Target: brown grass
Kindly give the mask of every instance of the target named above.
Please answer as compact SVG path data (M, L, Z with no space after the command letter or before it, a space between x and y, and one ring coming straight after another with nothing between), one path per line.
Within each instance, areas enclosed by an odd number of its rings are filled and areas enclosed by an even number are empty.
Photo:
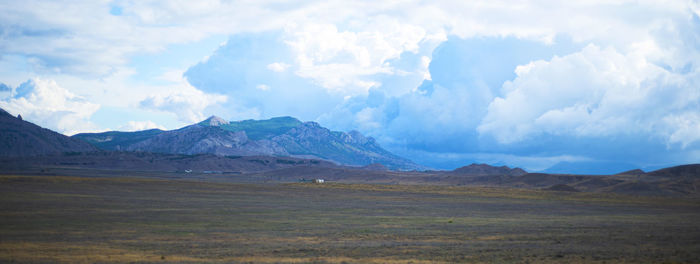
M653 197L640 197L473 187L336 184L237 184L133 178L102 178L23 176L0 176L0 262L39 263L139 263L427 263L593 263L700 262L700 205L697 200Z

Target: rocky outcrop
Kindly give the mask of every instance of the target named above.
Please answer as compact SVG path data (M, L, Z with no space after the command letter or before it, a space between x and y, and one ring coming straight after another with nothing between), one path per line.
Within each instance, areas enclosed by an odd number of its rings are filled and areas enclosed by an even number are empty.
M211 116L211 117L201 122L200 123L200 124L210 126L219 126L224 125L229 123L229 122L217 116Z

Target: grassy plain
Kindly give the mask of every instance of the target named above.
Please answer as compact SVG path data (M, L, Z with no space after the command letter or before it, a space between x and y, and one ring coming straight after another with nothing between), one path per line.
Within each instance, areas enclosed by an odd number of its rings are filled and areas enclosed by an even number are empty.
M244 184L126 177L100 178L25 175L21 176L0 176L0 263L41 263L54 262L77 263L107 263L111 262L164 263L436 263L472 262L519 263L590 263L700 262L700 201L696 199L643 197L590 193L569 193L516 189L436 186L334 184Z

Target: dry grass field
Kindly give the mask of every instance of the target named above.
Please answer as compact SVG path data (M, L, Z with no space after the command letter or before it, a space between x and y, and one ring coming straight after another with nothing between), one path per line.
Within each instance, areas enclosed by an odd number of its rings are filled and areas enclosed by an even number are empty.
M641 197L594 193L575 193L499 188L399 185L323 184L243 184L127 177L98 178L24 175L20 176L0 176L0 263L123 263L470 263L700 263L700 200L687 198Z

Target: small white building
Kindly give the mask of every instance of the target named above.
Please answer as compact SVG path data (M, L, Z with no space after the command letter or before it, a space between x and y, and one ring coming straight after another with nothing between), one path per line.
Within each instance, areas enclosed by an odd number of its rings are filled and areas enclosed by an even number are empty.
M315 179L314 178L313 183L324 183L325 182L324 179Z

